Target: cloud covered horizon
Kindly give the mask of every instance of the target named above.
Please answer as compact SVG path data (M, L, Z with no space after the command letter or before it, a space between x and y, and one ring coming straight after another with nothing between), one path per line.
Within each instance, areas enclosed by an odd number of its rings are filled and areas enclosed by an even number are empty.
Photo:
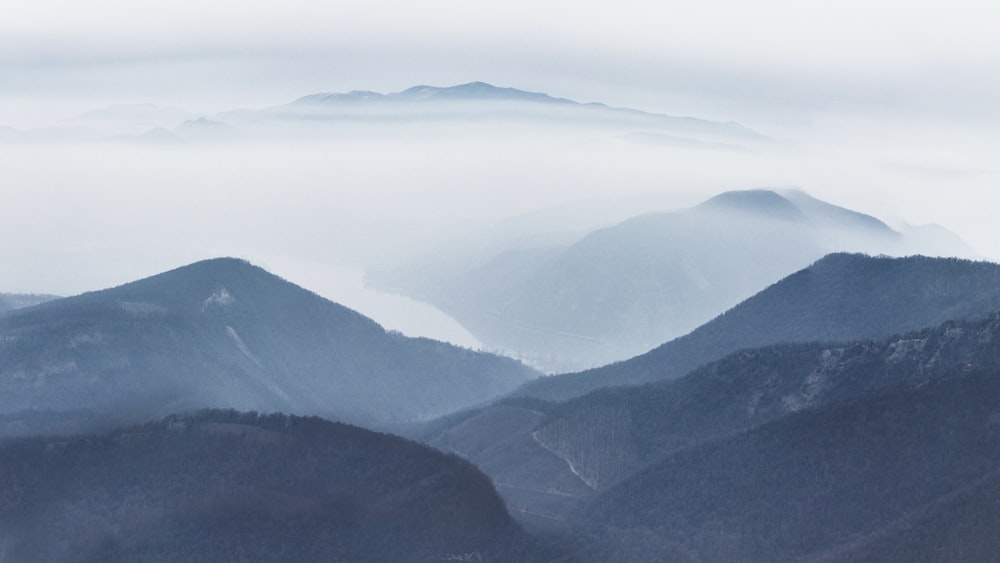
M764 2L640 3L511 2L487 5L445 0L416 4L393 0L355 4L290 1L139 4L117 0L81 4L63 0L42 0L13 7L0 22L0 127L43 131L41 142L0 144L0 195L8 215L0 227L0 290L67 294L105 287L207 257L230 254L261 262L361 267L402 257L470 225L482 227L510 217L596 201L638 212L677 209L728 190L793 185L827 201L876 216L892 225L938 223L957 233L987 258L1000 260L993 209L1000 205L1000 174L995 159L1000 123L1000 45L993 37L1000 21L1000 4L989 1L907 3L891 0L827 3L769 0ZM418 84L447 86L482 81L579 101L742 124L779 141L774 147L744 151L682 143L644 131L575 128L528 121L483 120L434 125L367 125L280 142L260 136L245 142L216 141L177 146L65 141L86 114L118 104L154 104L168 110L169 118L134 121L131 136L161 125L171 134L182 121L236 109L273 107L312 93L363 90L394 93Z

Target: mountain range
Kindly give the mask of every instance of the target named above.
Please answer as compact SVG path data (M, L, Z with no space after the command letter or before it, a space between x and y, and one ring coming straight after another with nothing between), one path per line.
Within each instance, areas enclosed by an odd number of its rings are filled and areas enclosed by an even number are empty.
M477 123L535 124L550 127L585 127L624 139L645 143L652 139L669 139L672 144L699 150L711 150L772 145L772 140L735 122L722 122L652 113L633 109L612 107L599 103L581 103L540 93L476 82L443 87L419 85L394 93L385 94L369 91L311 93L285 104L255 109L235 109L213 114L199 114L190 111L147 104L120 104L88 112L46 129L24 131L0 126L0 142L19 143L107 141L173 145L253 139L272 141L279 139L342 135L346 131L357 133L357 126L408 128L415 124L424 132L433 124L461 123L467 127ZM217 124L213 129L191 125Z
M873 217L820 201L799 190L760 190L724 192L690 209L637 216L610 227L598 229L570 242L533 244L530 240L506 247L494 254L471 256L451 253L453 260L425 256L401 266L371 272L368 279L375 287L400 292L431 303L455 318L490 349L502 350L547 372L564 372L596 367L633 357L694 329L785 276L832 252L848 251L895 255L923 254L968 255L973 253L952 235L930 228L899 233Z
M834 341L881 338L907 331L936 325L952 319L969 318L1000 309L1000 265L988 262L918 256L899 258L839 253L830 255L782 279L687 334L665 343L646 353L624 361L577 373L556 375L528 382L514 394L557 400L572 398L601 387L676 378L699 366L741 349L789 342Z
M46 296L7 298L16 308L0 314L0 425L3 435L29 435L0 441L0 549L19 560L195 560L213 560L240 550L247 560L295 559L532 561L737 560L905 561L990 553L996 545L989 522L1000 522L1000 508L988 500L1000 481L1000 449L994 448L1000 371L1000 265L952 258L870 256L836 252L782 279L689 333L631 359L579 373L544 376L513 360L386 331L369 319L238 259L210 259L112 289L61 299ZM816 223L898 244L905 237L868 216L834 208L800 194L737 192L710 200L691 213L702 223L718 213L732 226L733 212L798 223L808 211ZM319 415L397 430L475 465L393 437L311 418L219 410L178 416L204 407ZM69 438L38 435L117 427ZM73 529L53 542L54 529Z
M597 525L601 531L585 533L609 550L595 556L604 561L633 561L645 550L680 561L715 560L770 561L781 560L898 561L973 560L998 545L988 526L996 523L995 484L1000 471L997 416L1000 320L996 314L979 321L955 322L881 342L844 345L794 345L744 352L689 376L707 391L696 414L693 405L674 411L669 404L656 407L687 426L667 425L689 438L709 425L717 430L685 446L662 448L658 459L592 499L577 517L588 525ZM984 521L945 522L943 516L961 514L966 506ZM651 538L642 546L631 542L639 529ZM918 523L929 537L921 539L912 527ZM930 530L928 522L939 522L943 527Z
M320 93L303 96L292 103L263 110L264 115L272 117L347 119L370 118L392 119L419 118L426 119L511 118L528 118L569 123L585 123L606 127L634 127L640 130L667 131L682 135L681 140L725 140L751 143L770 142L767 138L735 122L722 123L700 119L651 113L629 108L615 108L599 103L582 103L541 93L506 87L498 87L482 81L446 87L419 85L394 93L385 94L369 91L355 91L344 93ZM241 114L223 114L228 117Z
M996 405L1000 403L1000 265L950 258L893 258L838 253L786 277L697 329L636 358L587 372L545 377L511 360L387 332L371 320L234 258L204 261L119 287L10 311L0 316L0 424L28 437L0 439L0 554L24 561L219 560L237 553L246 560L554 561L717 560L903 561L988 560L998 547L1000 455ZM398 438L314 418L222 410L175 416L204 406L324 414L398 428L444 453ZM96 420L119 428L74 436L47 436L51 417L83 422L56 428L75 432Z
M930 330L952 319L974 319L989 311L1000 311L1000 265L952 259L918 257L894 258L836 254L784 279L702 327L643 356L589 372L539 378L492 406L459 413L422 426L412 436L471 460L491 476L513 513L533 526L560 527L591 498L671 452L725 437L796 411L873 392L896 383L915 373L958 367L966 358L947 350L936 355L938 341L927 335L907 336L876 347L869 342L918 329ZM974 358L985 369L992 365L988 355ZM875 364L890 357L892 370ZM980 333L981 329L966 329L965 334ZM830 380L853 378L848 384ZM992 348L982 348L977 353L988 354Z
M49 302L5 314L0 321L0 414L16 429L18 412L29 418L45 412L89 413L138 420L209 406L320 415L377 426L430 418L493 399L538 374L515 361L430 340L388 332L372 320L237 259L216 259L197 263L115 288Z
M486 477L467 462L393 436L313 418L214 410L183 417L178 416L95 435L32 438L0 443L0 552L3 561L35 562L216 561L399 561L424 563L434 561L550 561L554 557L513 523Z

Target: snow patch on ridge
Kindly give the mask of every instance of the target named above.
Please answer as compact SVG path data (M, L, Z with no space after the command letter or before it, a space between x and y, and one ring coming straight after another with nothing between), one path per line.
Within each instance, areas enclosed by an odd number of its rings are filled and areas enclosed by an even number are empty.
M230 305L236 301L224 286L214 292L203 302L202 309L203 311L213 306L220 307L224 307Z

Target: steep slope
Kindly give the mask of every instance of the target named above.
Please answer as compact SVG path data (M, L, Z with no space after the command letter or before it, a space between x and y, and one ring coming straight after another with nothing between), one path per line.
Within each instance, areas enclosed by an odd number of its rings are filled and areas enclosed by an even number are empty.
M668 542L690 555L682 560L794 561L831 557L862 539L879 535L890 538L912 530L914 514L946 508L954 495L970 495L962 504L988 504L994 490L986 485L1000 473L1000 427L996 423L1000 386L1000 372L995 362L985 371L969 365L928 382L918 375L915 381L821 409L803 411L741 435L677 452L594 499L582 519L600 527L589 550L605 561L632 561ZM996 542L994 529L974 528L962 531L966 542L957 553L982 553ZM635 533L620 534L620 530L642 530L656 539L645 546L634 542ZM874 555L908 548L898 543L870 552ZM996 330L987 344L996 354ZM966 340L972 347L979 335L971 334Z
M546 422L534 430L535 435L573 463L579 473L598 488L606 488L659 458L688 447L738 433L803 410L856 399L903 383L918 386L953 373L971 370L1000 370L1000 355L996 344L1000 341L1000 315L995 314L982 320L954 322L878 342L787 344L740 351L694 371L680 380L656 383L638 387L602 390L551 408Z
M494 479L513 513L527 523L544 527L546 521L567 523L584 502L667 457L710 442L731 437L802 411L860 400L900 385L921 387L943 378L972 371L1000 372L1000 314L982 320L955 322L879 342L788 344L741 351L696 370L682 379L639 386L603 389L562 404L533 402L529 421L514 401L506 401L433 428L421 438L442 449L463 453ZM523 467L535 468L529 475L517 473ZM489 449L469 447L478 443L488 444Z
M429 424L412 436L440 448L464 455L491 476L516 517L537 527L562 526L583 501L669 453L740 432L782 417L793 411L863 395L873 389L890 386L914 373L932 374L970 362L980 366L993 366L991 356L967 356L953 348L948 334L990 334L990 322L940 327L941 319L977 317L983 311L1000 310L1000 265L919 257L896 259L833 254L806 270L788 278L687 337L662 347L663 354L614 366L617 381L641 382L663 377L675 378L685 366L697 367L724 353L731 353L682 377L639 386L605 387L560 404L525 397L509 399ZM879 343L849 343L853 337L872 339L930 325L937 327ZM779 341L807 341L795 346L761 342L763 333ZM533 382L528 388L550 381L575 377L558 376ZM783 375L780 367L793 365L796 369ZM842 344L818 344L820 340L846 342ZM864 369L864 377L848 375Z
M219 259L201 262L120 287L48 303L5 315L0 323L0 415L28 409L58 411L86 410L112 415L161 415L189 408L222 407L325 415L372 425L434 417L489 400L534 376L535 372L511 360L386 331L371 320L239 260Z
M603 365L641 354L664 342L687 333L779 279L832 252L844 251L899 255L942 250L925 238L913 239L895 231L873 217L822 202L799 191L750 190L722 193L689 210L638 216L611 227L595 231L568 246L536 252L527 247L513 248L469 266L411 265L397 272L372 274L373 283L424 298L453 316L488 346L507 351L548 371L573 371Z
M538 439L536 432L548 419L552 404L528 400L505 400L486 408L469 410L410 429L409 436L444 451L457 454L471 461L489 476L511 512L519 521L537 531L566 531L568 515L578 510L582 502L594 494L595 488L579 476L565 456L549 448Z
M92 436L35 438L9 442L0 447L0 551L5 561L410 561L544 561L550 558L511 520L487 478L465 461L389 435L317 419L216 410L189 417L172 416L157 422Z
M554 400L571 398L604 386L640 383L678 377L699 366L742 348L757 347L784 342L834 341L884 337L903 332L936 325L952 319L971 318L990 311L1000 310L1000 264L916 256L904 258L872 257L862 255L834 254L784 278L690 333L629 360L586 371L543 378L525 384L516 394Z
M844 561L894 562L907 563L949 561L994 561L1000 551L1000 539L995 532L1000 526L1000 473L995 472L943 496L891 525L858 539L829 550L814 559L827 562Z

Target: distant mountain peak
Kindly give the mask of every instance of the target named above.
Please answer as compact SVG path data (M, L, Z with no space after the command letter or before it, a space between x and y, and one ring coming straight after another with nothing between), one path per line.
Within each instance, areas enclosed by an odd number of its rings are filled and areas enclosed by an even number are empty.
M795 188L778 190L779 194L798 208L809 218L820 223L833 223L885 234L897 234L890 227L880 220L870 215L832 204L814 197L803 190Z
M377 92L364 90L354 90L344 93L318 93L304 96L296 100L293 104L315 104L338 103L353 103L377 100L384 98L383 94Z
M719 122L689 117L682 117L590 102L585 103L544 93L499 86L481 80L449 86L416 85L394 93L381 93L364 90L344 92L320 92L303 96L289 103L254 112L249 110L223 114L246 123L254 123L262 117L282 119L292 118L299 124L315 121L376 119L381 122L422 120L461 119L472 116L496 119L515 118L520 120L526 117L548 123L589 123L605 128L610 126L619 127L625 135L639 132L664 134L674 142L693 144L702 148L740 149L738 142L773 142L766 137L735 122Z
M728 191L715 196L698 205L695 209L702 211L730 211L747 212L773 218L796 220L804 219L804 215L798 207L786 198L774 191L766 189Z
M171 270L160 275L179 274L183 273L190 274L209 274L222 276L231 275L244 275L248 272L256 271L261 274L270 275L266 271L259 267L244 259L232 257L217 257L202 260L183 266Z
M484 82L471 82L449 87L438 87L422 85L410 88L397 94L401 97L424 99L438 99L442 98L455 99L468 99L513 100L556 103L575 103L568 100L554 98L544 93L530 92L508 87L500 87Z
M509 87L500 87L484 82L476 81L463 84L443 87L426 85L416 85L399 92L387 94L363 90L357 90L344 93L316 93L299 98L293 104L313 104L383 102L398 100L407 101L480 100L502 100L581 105L576 102L550 96L544 93L526 91Z
M310 294L315 295L290 283L243 259L226 257L203 260L111 289L96 292L97 295L104 293L122 294L128 299L159 301L164 304L171 303L183 310L202 311L229 306L246 298L251 299L262 298L269 288L288 285Z

